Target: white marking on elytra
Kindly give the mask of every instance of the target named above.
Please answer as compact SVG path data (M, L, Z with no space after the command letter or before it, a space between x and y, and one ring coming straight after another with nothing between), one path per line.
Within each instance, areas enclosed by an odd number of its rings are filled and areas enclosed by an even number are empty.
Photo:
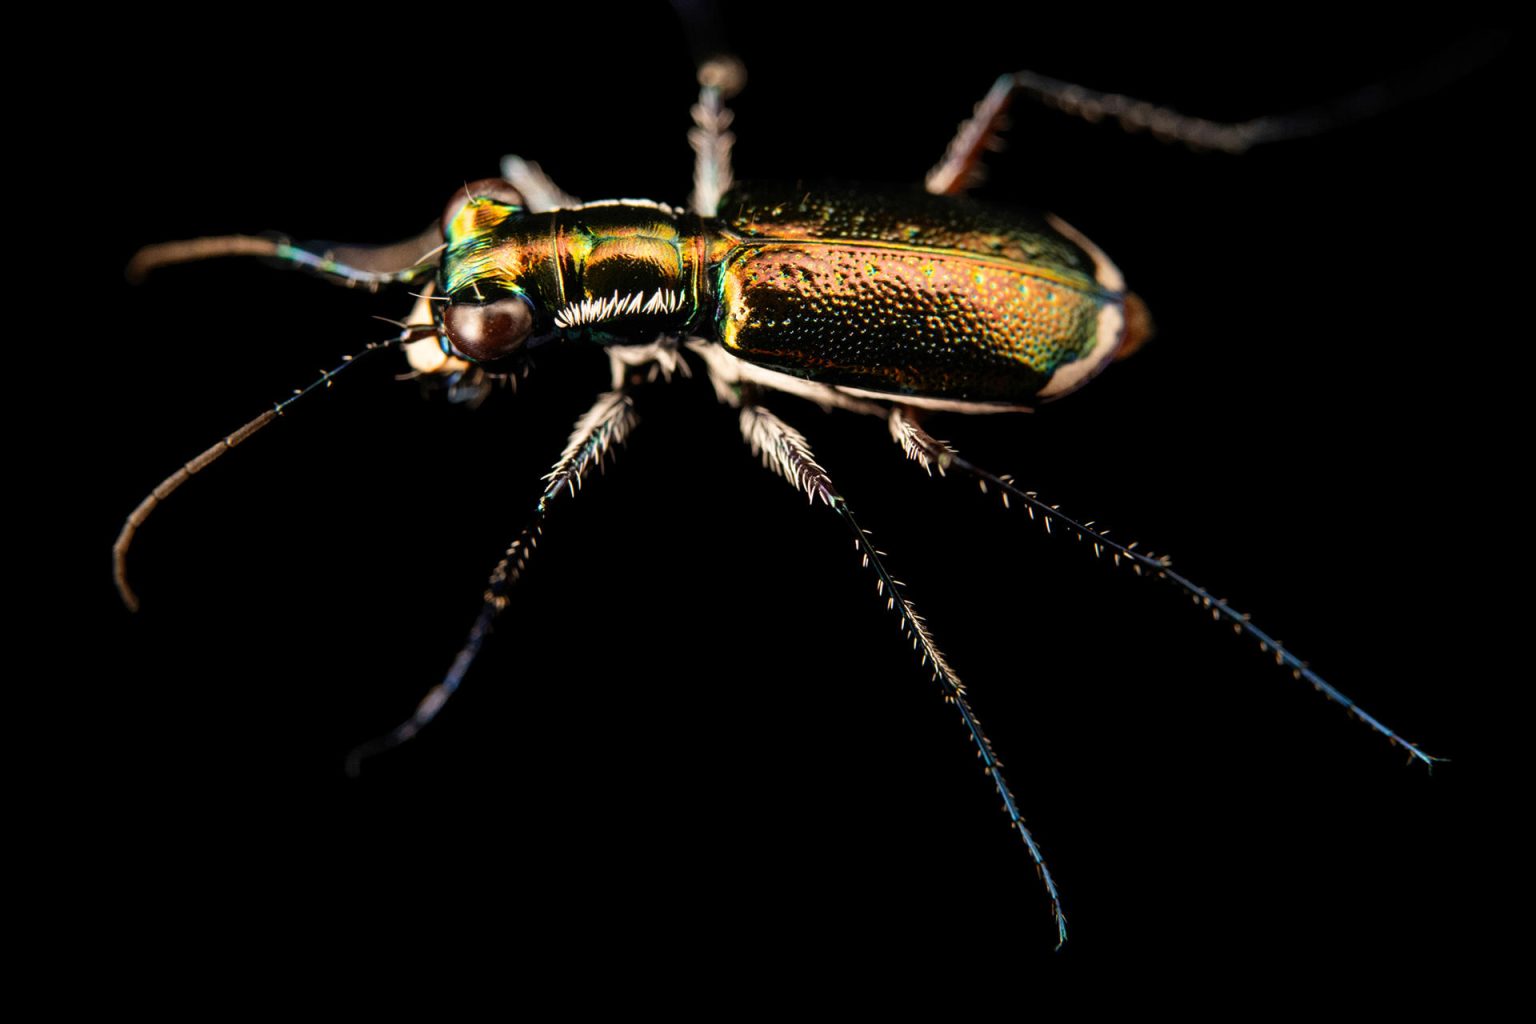
M1095 264L1095 276L1098 283L1117 297L1100 310L1094 347L1079 358L1058 367L1039 394L1041 400L1054 400L1072 392L1084 385L1111 362L1125 332L1126 322L1123 306L1125 283L1122 273L1097 246L1069 224L1053 215L1047 215L1047 220L1056 231L1075 243L1087 253Z

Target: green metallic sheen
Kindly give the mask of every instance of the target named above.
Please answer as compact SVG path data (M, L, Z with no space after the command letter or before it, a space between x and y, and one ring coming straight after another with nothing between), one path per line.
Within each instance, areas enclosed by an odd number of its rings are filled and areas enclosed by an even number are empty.
M441 291L455 302L487 301L512 292L529 298L541 320L542 333L589 338L604 344L653 341L658 334L685 334L698 315L703 235L698 218L639 201L599 203L535 214L485 198L471 202L449 227L440 275Z
M1100 311L1124 298L1096 282L1094 257L1036 213L988 207L955 197L772 185L743 187L723 198L716 230L733 243L711 263L717 297L715 335L727 350L748 362L818 382L897 395L981 402L1028 402L1062 365L1087 357L1098 341Z
M1104 308L1124 304L1124 295L1098 284L1094 256L1036 212L991 208L961 198L823 186L746 185L723 197L719 217L704 219L641 200L595 203L538 214L482 197L466 204L448 227L440 290L454 302L487 302L510 293L525 296L536 311L538 335L620 344L649 343L659 335L707 337L747 362L811 381L886 394L967 402L1028 404L1058 369L1094 353Z

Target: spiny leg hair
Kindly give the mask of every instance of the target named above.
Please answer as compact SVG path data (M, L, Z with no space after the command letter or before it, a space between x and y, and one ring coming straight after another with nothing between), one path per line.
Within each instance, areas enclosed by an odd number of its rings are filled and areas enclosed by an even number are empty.
M636 423L632 397L623 389L605 392L577 422L568 443L552 470L543 478L546 486L537 501L534 517L507 549L491 574L480 611L464 643L441 682L430 689L409 718L389 732L353 749L346 757L346 773L357 777L364 759L397 746L412 738L433 720L461 684L482 647L497 617L507 605L506 592L522 575L538 541L552 501L565 491L574 499L585 476L594 468L601 469L607 454L623 442Z
M1108 553L1117 567L1124 561L1139 575L1147 574L1173 583L1199 606L1209 610L1214 620L1231 622L1234 632L1257 640L1261 652L1272 653L1278 665L1290 668L1294 679L1303 680L1426 766L1445 759L1425 753L1357 705L1239 611L1172 569L1169 558L1138 551L1136 543L1122 544L1109 538L1108 531L1097 527L1093 521L1079 521L1063 513L1058 506L1043 502L1035 492L1022 490L1007 476L995 474L964 459L950 444L930 437L919 425L912 410L898 405L892 409L890 420L891 433L909 457L928 471L957 468L976 478L985 492L989 484L998 488L1006 507L1011 497L1021 502L1032 520L1039 517L1049 534L1053 523L1092 544L1096 558Z
M745 440L766 465L808 496L813 505L818 498L841 517L852 533L863 564L875 573L878 593L886 598L887 608L897 613L901 627L942 689L946 701L956 707L1010 819L1034 861L1039 876L1047 892L1058 931L1058 948L1066 941L1067 929L1057 887L1036 841L1027 828L1014 797L1001 771L1002 767L966 695L965 687L936 645L925 622L902 591L902 584L890 574L876 549L823 468L815 460L805 437L760 405L744 402L740 411L740 427Z
M745 85L745 68L734 57L722 56L707 60L698 70L699 100L690 110L695 126L688 132L688 141L695 154L694 188L690 198L690 209L701 216L711 217L716 215L719 202L733 184L731 152L736 137L728 130L734 115L724 103Z

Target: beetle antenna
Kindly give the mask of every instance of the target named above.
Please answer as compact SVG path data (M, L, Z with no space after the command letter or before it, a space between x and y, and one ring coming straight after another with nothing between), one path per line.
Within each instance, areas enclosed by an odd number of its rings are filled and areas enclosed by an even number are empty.
M1015 799L1001 771L1002 766L969 701L965 687L935 643L922 616L903 593L901 582L891 575L866 532L858 524L843 497L837 492L825 470L816 462L805 437L761 406L744 404L740 416L741 431L754 453L760 455L765 465L807 494L812 504L819 498L839 515L853 534L862 563L876 574L877 592L885 598L887 607L899 616L901 628L943 691L946 702L955 706L1012 823L1029 851L1049 898L1058 933L1058 951L1067 939L1067 927L1057 887L1038 844L1026 826Z
M230 256L253 256L279 258L281 242L278 238L259 236L230 235L206 237L148 245L138 250L130 260L124 271L125 278L132 284L140 284L154 271L167 266Z
M433 274L445 246L439 226L435 222L414 238L385 245L336 245L329 243L297 244L280 235L249 236L245 235L214 236L154 244L141 248L130 260L123 273L131 284L141 284L152 272L168 266L231 256L254 256L274 259L330 278L342 284L375 290L388 284L416 282Z
M551 471L543 478L546 486L537 503L534 518L511 543L490 576L479 613L465 641L441 682L430 688L410 717L391 731L354 748L346 756L345 771L351 777L359 776L362 760L393 748L414 737L436 717L468 673L500 613L507 605L506 591L520 579L542 532L550 503L564 491L575 497L585 476L595 468L601 470L607 455L623 442L636 423L632 397L622 388L603 394L575 426L566 447Z
M919 426L910 411L898 406L891 411L891 431L908 455L926 469L959 468L979 480L984 492L989 483L1000 490L1006 507L1010 497L1021 501L1032 519L1039 517L1049 533L1053 523L1081 539L1091 542L1098 558L1107 553L1117 567L1123 560L1139 575L1149 575L1174 583L1199 606L1208 610L1215 621L1228 621L1236 631L1258 642L1260 650L1273 656L1278 665L1289 668L1294 679L1303 680L1428 767L1447 759L1429 755L1375 718L1323 678L1261 628L1251 622L1248 616L1171 568L1170 559L1135 550L1136 544L1122 544L1109 538L1107 531L1066 515L1058 506L1046 503L1035 492L1022 490L1007 476L995 474L966 460L948 443L934 439Z
M113 578L125 606L131 611L137 612L141 603L127 581L126 557L137 531L163 500L193 476L281 416L289 406L323 387L327 388L338 375L370 353L399 345L434 332L436 328L426 327L424 335L421 328L405 328L397 338L371 343L357 354L347 356L336 367L322 372L316 380L277 403L185 464L155 487L128 516L112 549Z

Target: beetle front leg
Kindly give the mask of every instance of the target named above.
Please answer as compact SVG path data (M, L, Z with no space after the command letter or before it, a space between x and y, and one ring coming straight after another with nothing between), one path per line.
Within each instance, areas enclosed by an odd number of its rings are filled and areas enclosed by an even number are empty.
M509 546L489 578L480 612L443 679L426 693L411 716L389 732L354 748L346 757L346 774L357 777L363 760L409 741L436 717L467 675L507 600L506 592L521 576L538 541L551 503L564 492L575 498L582 481L594 469L601 469L607 456L622 443L636 423L633 401L628 391L619 388L601 395L585 415L577 421L566 447L551 471L544 477L545 487L537 501L533 519Z
M526 208L530 213L543 213L559 208L569 208L579 206L581 201L563 190L548 176L538 164L509 153L501 159L501 176L523 195Z

